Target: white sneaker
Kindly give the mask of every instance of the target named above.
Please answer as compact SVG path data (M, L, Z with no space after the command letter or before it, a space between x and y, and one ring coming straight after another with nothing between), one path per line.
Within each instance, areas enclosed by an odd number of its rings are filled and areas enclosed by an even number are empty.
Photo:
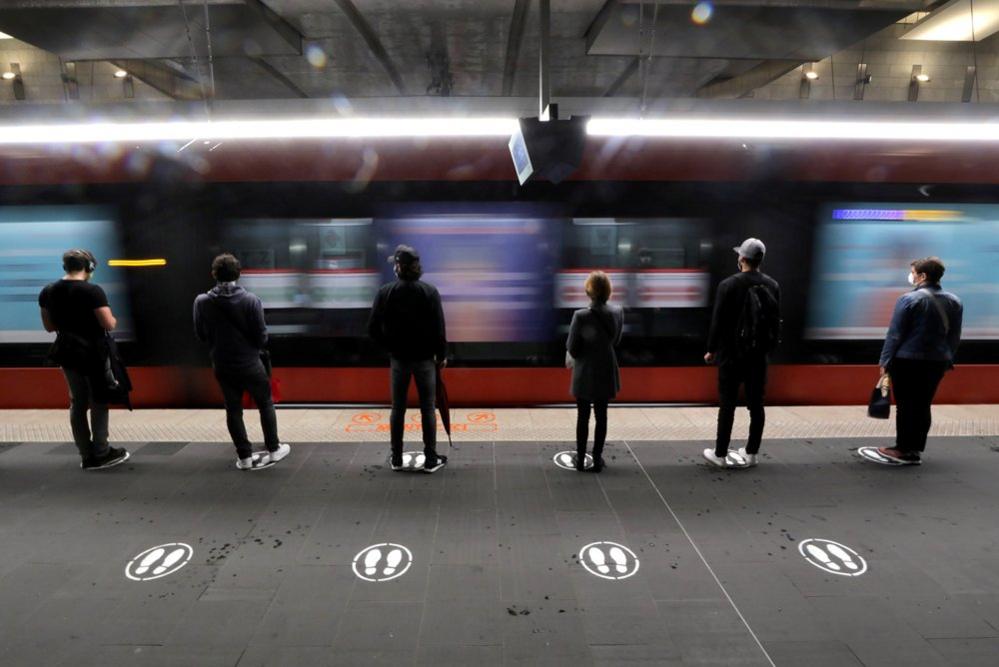
M261 457L266 459L272 463L276 463L289 455L291 450L288 444L281 443L276 450L269 452L262 452Z
M250 457L237 459L236 465L237 469L245 471L255 471L264 469L273 466L274 462L269 459L266 454L254 453Z
M745 461L747 467L752 467L758 465L758 454L751 454L747 453L746 448L744 447L737 450L736 453L739 456Z
M738 452L734 452L730 451L725 458L716 456L713 448L708 448L703 451L703 456L708 463L716 467L723 468L746 468L750 465L745 458Z

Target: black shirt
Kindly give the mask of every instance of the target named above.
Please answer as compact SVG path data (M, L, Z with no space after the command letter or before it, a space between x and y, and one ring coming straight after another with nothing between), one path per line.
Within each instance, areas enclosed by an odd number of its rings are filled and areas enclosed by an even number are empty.
M419 280L400 280L382 286L375 300L368 326L369 335L389 351L392 357L406 361L418 361L436 358L439 362L446 358L447 348L445 323L440 294L434 286Z
M779 318L780 290L778 283L767 275L759 271L749 271L735 274L722 281L718 286L710 330L708 338L707 351L715 354L719 364L732 360L737 354L737 327L748 289L752 286L762 284L771 292L778 306L778 314Z
M99 308L108 306L108 299L103 289L98 285L82 280L72 280L62 279L46 286L40 293L38 299L39 306L47 310L57 331L63 331L73 333L90 340L97 340L103 338L105 331L98 321L94 311Z

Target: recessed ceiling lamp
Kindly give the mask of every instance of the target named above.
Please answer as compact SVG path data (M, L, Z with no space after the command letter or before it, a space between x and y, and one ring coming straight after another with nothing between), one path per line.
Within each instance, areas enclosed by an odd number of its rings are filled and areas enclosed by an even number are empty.
M117 78L124 78L128 76L128 72L126 70L118 68L114 73L114 77Z
M5 80L11 80L15 79L17 75L13 72L11 71L7 71L2 74L2 78Z
M0 40L9 39L13 39L13 37L12 36L2 32L0 32Z
M999 0L954 0L933 12L900 38L904 40L940 41L982 41L999 31Z
M813 70L808 70L810 71L806 71L804 75L807 79L811 80L815 80L819 78L819 74Z
M914 77L917 81L921 83L925 83L930 81L930 76L924 73L920 73Z

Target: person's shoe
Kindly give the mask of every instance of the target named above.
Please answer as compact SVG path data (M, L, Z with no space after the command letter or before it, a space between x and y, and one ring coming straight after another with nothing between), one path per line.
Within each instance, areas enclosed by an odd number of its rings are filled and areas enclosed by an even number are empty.
M122 448L109 447L108 451L104 456L87 460L81 462L81 468L85 470L97 470L110 468L125 462L130 458L130 454L126 449Z
M402 457L400 454L398 457L394 456L390 456L390 466L393 471L403 471L405 468Z
M275 463L264 453L253 453L250 457L237 459L236 465L237 469L244 471L256 471L271 467Z
M722 468L747 468L749 466L745 459L737 452L730 452L724 457L718 457L713 448L708 448L703 451L703 456L708 463L715 467Z
M596 473L600 473L605 467L605 463L602 457L594 457L592 465L588 470L588 472Z
M585 453L581 458L578 453L573 456L573 460L576 471L583 472L587 470L586 465L586 458Z
M735 453L745 461L747 467L752 467L758 465L758 454L750 454L747 452L745 447L738 449Z
M266 459L270 462L276 463L289 455L291 450L289 445L281 443L278 448L272 451L261 452L261 458Z
M435 460L426 459L422 470L426 473L433 473L445 467L447 463L447 457L438 455Z
M877 453L889 461L891 465L921 465L921 457L918 453L912 452L907 452L894 448L877 448Z

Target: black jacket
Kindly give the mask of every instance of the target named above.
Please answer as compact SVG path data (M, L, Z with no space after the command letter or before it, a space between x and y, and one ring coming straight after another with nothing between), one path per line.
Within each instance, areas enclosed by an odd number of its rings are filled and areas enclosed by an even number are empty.
M436 358L439 362L446 358L447 350L445 323L440 294L434 286L419 280L400 280L381 286L374 302L368 326L369 335L395 358L404 361L418 361Z
M196 335L199 340L210 344L212 361L215 367L230 370L244 370L261 363L260 356L267 343L267 333L262 304L258 297L234 283L221 283L207 293L198 296L194 303L194 322Z
M767 275L758 271L749 271L734 274L721 282L717 289L712 319L708 338L707 351L716 355L716 362L721 364L734 360L737 356L737 328L748 290L751 286L763 284L770 291L778 305L778 318L780 302L780 288L777 282Z

